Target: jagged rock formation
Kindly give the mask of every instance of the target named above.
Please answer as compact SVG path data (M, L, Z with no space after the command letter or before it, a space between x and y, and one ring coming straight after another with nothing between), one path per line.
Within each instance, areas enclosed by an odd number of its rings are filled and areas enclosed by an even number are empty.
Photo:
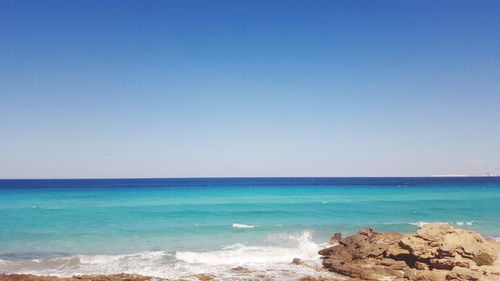
M363 280L379 280L390 277L394 280L449 281L467 281L482 280L487 281L500 280L500 248L497 242L486 240L477 233L461 229L455 229L447 224L439 223L423 225L415 234L404 235L392 232L379 233L369 228L362 229L356 234L340 240L339 244L319 251L319 254L323 256L323 266L328 269L339 274Z

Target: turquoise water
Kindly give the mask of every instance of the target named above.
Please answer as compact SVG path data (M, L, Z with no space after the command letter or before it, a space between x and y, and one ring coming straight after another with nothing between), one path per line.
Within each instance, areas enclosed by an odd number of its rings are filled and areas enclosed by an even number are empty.
M161 259L164 263L180 261L202 264L206 259L224 258L224 251L244 251L250 249L287 249L292 254L298 255L304 250L304 257L314 258L314 253L335 231L350 235L363 226L369 226L381 231L392 230L406 232L415 231L421 223L436 221L447 222L455 226L476 230L489 237L500 237L500 178L450 178L326 179L303 178L299 179L232 179L118 180L0 181L0 261L0 272L37 272L25 263L35 259L51 260L84 255L89 257L99 255L115 256L142 253L164 253Z

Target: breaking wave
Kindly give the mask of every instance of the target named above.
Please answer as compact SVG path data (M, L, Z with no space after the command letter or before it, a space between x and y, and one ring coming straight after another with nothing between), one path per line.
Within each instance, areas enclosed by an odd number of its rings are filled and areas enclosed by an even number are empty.
M225 247L221 250L205 252L181 251L176 253L175 257L179 260L196 264L221 265L231 265L235 266L242 265L251 265L281 263L288 263L295 258L299 258L303 260L318 260L319 256L317 253L321 246L313 242L311 236L311 232L304 232L298 235L282 234L280 240L287 245L279 246L248 246L241 244L236 244ZM269 240L279 240L271 236Z
M454 223L459 226L467 225L469 226L473 224L475 222L472 220L470 221L459 221Z
M465 226L463 225L470 226L474 223L474 220L469 220L471 221L466 221L448 222L444 222L452 225L461 226ZM420 221L422 222L411 222L408 224L413 225L420 227L421 227L427 224L432 223L430 222L424 222Z
M255 226L256 225L243 224L237 223L233 223L232 226L234 228L254 228Z
M408 223L411 225L415 225L416 226L421 227L427 224L429 224L429 222L412 222Z
M170 279L184 278L190 281L195 274L203 273L217 275L222 279L241 280L248 280L248 275L257 274L269 276L276 280L290 280L280 274L293 272L294 276L316 275L321 274L313 268L321 262L317 253L321 246L312 240L311 232L304 232L295 234L282 233L273 235L269 235L267 243L271 244L253 246L241 244L229 245L219 250L207 251L180 251L176 252L158 251L152 251L120 255L82 255L16 260L0 260L0 273L25 273L39 275L51 275L65 277L86 274L108 274L125 273L152 276ZM245 276L235 277L232 267L243 266L251 271ZM290 263L295 257L314 265L310 267L297 266Z

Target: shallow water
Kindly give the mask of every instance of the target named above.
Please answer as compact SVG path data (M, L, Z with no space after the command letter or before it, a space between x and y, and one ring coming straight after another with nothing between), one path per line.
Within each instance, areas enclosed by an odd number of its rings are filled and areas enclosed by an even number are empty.
M295 257L314 262L318 261L317 251L335 231L347 235L362 227L369 226L381 231L391 230L405 232L415 231L423 223L435 221L448 222L454 226L476 230L489 237L500 237L500 178L329 178L193 179L93 180L0 180L0 272L27 272L41 274L69 275L83 273L104 273L127 272L167 277L225 270L238 265L250 266L256 269L271 268L290 271L289 262Z

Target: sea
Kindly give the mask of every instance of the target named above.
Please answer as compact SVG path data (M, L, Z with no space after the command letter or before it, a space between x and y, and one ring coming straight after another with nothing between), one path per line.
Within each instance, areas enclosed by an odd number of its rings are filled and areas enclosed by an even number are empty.
M55 180L0 180L0 273L28 273L42 275L69 276L81 274L102 274L129 273L175 279L196 280L194 276L201 273L212 275L221 280L251 280L256 276L265 276L277 280L293 280L303 276L319 274L313 267L320 265L319 249L328 246L329 239L336 231L349 236L365 226L380 231L415 232L418 227L430 222L445 222L453 226L477 231L488 238L500 240L500 177L424 177L420 178L207 178L163 179L89 179ZM290 263L296 257L312 266L298 266ZM233 269L240 266L249 270L244 274Z

